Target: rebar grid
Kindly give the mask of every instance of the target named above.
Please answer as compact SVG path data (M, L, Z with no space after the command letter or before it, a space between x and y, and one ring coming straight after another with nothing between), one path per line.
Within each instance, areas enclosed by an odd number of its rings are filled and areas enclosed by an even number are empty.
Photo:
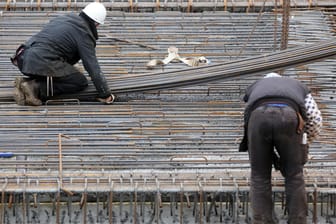
M2 190L0 213L1 223L37 223L37 218L43 223L79 222L84 223L191 223L249 222L248 192L249 188L249 164L247 154L237 152L237 147L242 134L242 118L243 105L241 100L245 87L260 77L256 75L236 76L229 81L217 80L213 82L170 89L118 94L119 99L115 104L107 106L75 99L66 101L50 102L40 107L21 107L14 104L11 96L12 82L18 71L8 65L8 58L20 43L37 30L50 18L62 13L29 12L4 12L0 20L1 26L4 30L0 37L2 50L0 56L1 92L0 122L1 140L1 151L13 151L16 156L10 159L1 159L0 185ZM221 13L188 15L172 12L167 14L136 14L112 13L98 45L97 52L110 84L118 91L126 86L134 79L135 84L148 75L144 65L148 59L165 56L168 45L175 44L188 56L203 55L211 57L216 65L236 59L245 61L252 56L257 58L262 52L273 55L273 51L279 48L279 38L281 30L274 29L274 15L265 13L253 33L251 28L259 14L242 15ZM309 162L304 166L309 202L309 219L314 223L332 222L335 217L335 130L334 81L335 59L331 58L285 70L286 75L298 78L310 86L322 110L324 121L324 129L318 141L311 146ZM289 47L294 50L298 46L309 46L318 51L319 47L313 45L333 38L324 15L320 11L291 12L289 35ZM278 214L285 214L283 180L279 172L273 172L274 199ZM154 70L154 74L162 74L160 81L165 81L170 71L184 69L183 65L172 64L168 67ZM251 37L242 54L239 54L249 34ZM147 79L154 82L158 77L151 74ZM81 93L85 97L95 95L89 91ZM184 75L191 74L182 72L176 79ZM50 214L43 218L42 213Z
M145 178L140 174L141 178L137 179L137 174L133 173L127 178L122 176L114 178L110 176L108 180L100 177L93 179L86 178L84 183L79 183L73 180L71 185L67 184L59 191L50 191L50 179L45 190L30 191L32 184L25 184L26 190L17 192L13 189L9 191L2 189L0 216L2 223L10 223L8 212L14 211L16 219L21 218L24 223L36 222L36 218L43 220L55 220L54 223L61 223L61 220L71 222L76 215L80 214L80 223L118 223L122 221L128 223L166 223L164 221L182 223L186 222L205 223L221 223L229 221L235 223L250 223L250 217L249 190L246 179L236 178L232 176L240 176L236 172L227 171L228 176L217 174L222 178L215 180L202 179L199 173L197 177L198 181L190 181L186 178L179 179L177 174L175 178L170 177L166 180ZM331 188L319 187L321 182L316 179L307 188L310 223L324 223L332 220L336 213L335 202L335 182L326 184ZM273 179L274 184L273 191L273 197L275 208L279 214L286 213L285 206L285 198L283 186L277 184L279 180ZM53 200L52 209L46 209L44 203ZM49 212L44 215L38 211L42 209ZM75 185L85 185L84 189ZM280 220L285 217L279 216ZM190 172L187 176L191 178ZM8 182L4 184L11 185ZM95 217L92 212L96 213Z

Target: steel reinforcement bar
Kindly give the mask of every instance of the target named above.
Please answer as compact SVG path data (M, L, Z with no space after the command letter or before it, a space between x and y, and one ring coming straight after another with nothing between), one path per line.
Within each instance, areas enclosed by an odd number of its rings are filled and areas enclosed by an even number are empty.
M76 219L82 223L181 223L221 223L229 221L233 223L249 223L250 213L248 177L240 171L211 171L207 173L183 172L151 172L147 173L134 171L123 173L110 173L106 176L68 178L64 175L61 179L46 177L37 181L29 178L4 178L1 189L0 220L4 223L12 223L14 218L21 223L36 223L50 221L54 223L72 222ZM314 177L314 173L310 173L311 178L307 182L307 192L309 211L309 223L327 223L333 221L336 214L335 197L335 178L329 175L326 181L320 174ZM272 179L273 187L274 210L285 212L285 199L283 183L277 179L277 175ZM52 201L52 205L48 207L45 203ZM14 215L8 214L13 211Z
M135 0L125 1L118 1L106 0L102 3L110 10L121 10L133 12L147 10L155 11L164 10L180 10L190 12L204 10L219 10L224 11L230 10L234 11L241 10L248 12L259 10L261 8L268 9L281 8L282 6L282 1L268 0L258 0L250 1L252 0L244 1L240 0L236 1L218 0L184 1L139 1ZM6 0L1 2L0 3L0 9L7 10L25 10L23 11L32 10L74 10L80 9L86 6L87 1L73 0L57 0L49 1L33 0L29 1L19 0ZM325 7L335 7L336 3L332 0L318 0L314 1L310 0L297 0L295 1L291 1L290 7L297 9L301 8L306 9Z
M291 68L323 60L336 55L336 40L332 39L332 40L321 42L266 54L261 55L240 60L235 60L229 62L192 68L165 72L144 74L126 75L121 78L112 78L109 84L114 93L123 93L144 91L166 89L177 87L194 85L202 83L206 83L221 80L232 80L236 78L240 78L258 74L264 74L268 72ZM95 98L97 94L92 85L92 86L84 91L84 92L74 95L61 96L61 98L77 98L81 100L85 100Z

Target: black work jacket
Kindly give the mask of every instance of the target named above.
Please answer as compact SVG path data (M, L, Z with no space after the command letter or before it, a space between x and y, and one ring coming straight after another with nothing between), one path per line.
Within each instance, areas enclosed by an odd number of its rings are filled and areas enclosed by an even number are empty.
M73 68L73 72L79 72L72 66L81 59L85 69L90 76L98 92L100 97L106 98L111 94L104 75L101 70L97 60L95 48L98 37L96 27L92 25L87 17L71 13L63 16L59 16L53 19L38 33L30 38L25 44L25 50L22 68L20 69L24 73L45 76L61 77L71 73Z
M245 111L245 123L248 122L249 115L260 101L278 101L289 102L292 106L294 103L294 109L298 111L305 120L306 118L305 98L310 91L307 86L297 80L287 77L273 77L271 78L264 78L257 81L248 87L244 96L244 100L247 104Z

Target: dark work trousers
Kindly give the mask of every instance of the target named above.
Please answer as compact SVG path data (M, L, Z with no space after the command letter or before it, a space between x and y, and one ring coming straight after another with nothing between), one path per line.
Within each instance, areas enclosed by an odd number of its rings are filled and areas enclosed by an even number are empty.
M257 108L252 112L248 124L248 144L251 168L251 200L253 215L253 223L257 224L276 223L272 215L273 208L272 195L271 175L272 171L272 152L275 148L280 156L280 162L285 181L286 205L289 213L288 220L288 224L306 224L307 202L303 172L303 155L301 146L302 134L297 134L298 119L295 110L288 106L271 106L265 105Z
M46 76L41 76L37 74L29 74L23 73L26 77L36 80L39 84L39 97L42 101L46 101L51 95L57 96L58 95L75 93L85 89L88 85L88 81L84 74L83 74L72 66L73 65L68 64L61 73L66 74L61 77L56 77L51 75L49 79L49 88ZM23 61L22 60L22 54L18 59L18 66L21 71ZM49 94L48 91L46 91L49 90Z
M51 85L51 80L49 80L49 88L47 88L48 85L47 78L48 77L25 74L26 75L34 79L39 83L40 87L40 99L45 102L53 93L54 97L62 94L66 94L75 93L85 89L88 85L88 81L84 75L79 72L77 73L69 74L69 75L62 77L52 77L52 83ZM48 89L49 91L49 97L48 96Z

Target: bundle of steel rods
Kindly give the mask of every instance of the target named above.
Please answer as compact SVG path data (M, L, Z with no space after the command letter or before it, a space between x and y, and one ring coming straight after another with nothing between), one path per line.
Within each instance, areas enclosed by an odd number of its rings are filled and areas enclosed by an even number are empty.
M166 72L131 75L125 76L120 79L116 78L111 80L109 83L113 92L116 93L140 92L152 90L158 90L177 87L195 85L203 83L207 83L221 80L226 81L253 75L258 74L264 74L273 71L278 71L284 69L296 67L314 62L323 60L336 55L336 40L332 39L332 40L286 50L240 60L219 64L204 66L196 68L186 69ZM97 95L92 85L91 88L89 88L83 92L75 95L60 96L57 98L77 98L85 101L88 99L92 100Z

